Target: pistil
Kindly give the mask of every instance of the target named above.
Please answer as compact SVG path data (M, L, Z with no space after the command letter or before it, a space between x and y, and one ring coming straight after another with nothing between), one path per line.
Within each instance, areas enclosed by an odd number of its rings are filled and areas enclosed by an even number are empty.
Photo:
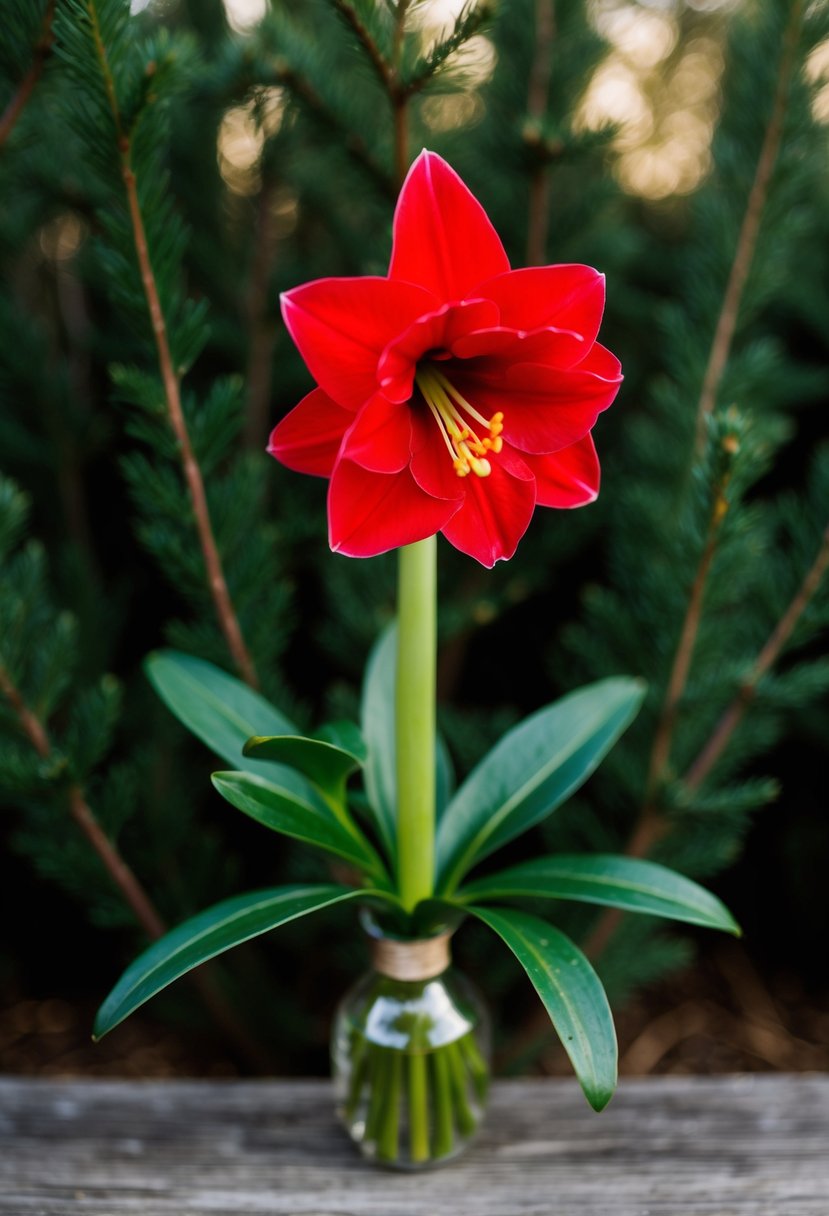
M489 419L484 418L458 391L444 374L431 364L418 367L415 378L419 389L436 422L442 439L453 462L453 468L460 478L473 473L480 477L489 476L492 470L487 453L497 454L502 448L503 413L498 411ZM487 430L482 439L472 425L472 420Z

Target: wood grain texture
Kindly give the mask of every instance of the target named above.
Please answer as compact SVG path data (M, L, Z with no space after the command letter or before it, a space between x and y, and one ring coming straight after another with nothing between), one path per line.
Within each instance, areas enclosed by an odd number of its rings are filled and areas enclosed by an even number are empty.
M484 1132L464 1158L440 1170L420 1175L395 1174L363 1164L334 1120L327 1083L319 1081L172 1082L0 1079L0 1216L439 1216L829 1216L829 1076L752 1075L742 1077L625 1079L607 1112L594 1116L574 1083L555 1079L497 1083Z

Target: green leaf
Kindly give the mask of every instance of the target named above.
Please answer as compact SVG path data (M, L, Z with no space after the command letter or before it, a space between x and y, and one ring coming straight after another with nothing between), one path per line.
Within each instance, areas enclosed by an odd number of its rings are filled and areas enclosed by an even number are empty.
M129 966L100 1007L95 1021L94 1036L97 1040L111 1030L130 1014L162 989L203 962L247 940L316 910L359 897L383 898L382 894L332 884L328 885L296 885L258 891L230 898L198 914L177 927L151 946Z
M600 980L587 959L568 937L541 919L513 909L496 910L474 906L468 909L502 938L524 968L540 997L570 1059L587 1100L596 1111L603 1110L612 1096L617 1082L617 1045L614 1025L606 994Z
M244 748L244 756L256 759L273 760L297 769L316 784L326 793L342 800L346 778L362 764L360 756L323 740L294 735L254 736L247 741Z
M359 728L356 724L347 720L339 720L324 725L314 732L312 737L331 744L353 755L361 766L365 764L367 756L367 749L365 741Z
M367 749L364 776L367 797L373 812L373 821L391 861L396 857L396 759L395 714L396 658L397 635L396 624L392 623L383 632L372 650L366 669L361 708L362 732ZM451 760L443 739L438 735L436 739L436 815L439 820L448 805L454 783Z
M668 868L652 862L615 855L596 854L592 855L558 855L529 861L466 885L455 894L457 899L472 902L496 899L522 897L565 899L605 905L640 913L647 913L740 935L740 928L721 901L698 884Z
M371 652L366 669L362 695L361 718L362 733L368 749L364 772L365 787L369 805L373 812L373 821L390 861L394 862L396 855L396 754L395 739L396 627L393 623L384 630Z
M436 818L439 822L449 803L454 787L454 772L452 762L445 742L439 732L436 737Z
M182 652L165 650L151 653L145 660L144 669L156 692L180 721L218 755L233 764L242 767L243 748L248 738L258 734L297 734L295 726L262 696L237 679L213 664ZM258 765L250 771L263 772L262 766Z
M307 781L285 766L246 757L243 749L249 737L260 734L292 735L297 733L295 726L269 702L242 682L211 663L178 651L165 650L151 653L144 662L145 672L156 691L175 716L212 751L234 767L268 777L286 786L298 795L308 796Z
M473 864L544 819L585 781L637 713L646 689L641 681L617 676L578 690L532 715L508 732L470 774L446 809L437 833L438 893L450 893Z
M216 772L210 777L218 792L235 807L270 829L337 855L363 869L378 875L383 873L383 865L375 850L353 823L348 827L323 804L317 805L302 799L294 793L261 776L242 772Z

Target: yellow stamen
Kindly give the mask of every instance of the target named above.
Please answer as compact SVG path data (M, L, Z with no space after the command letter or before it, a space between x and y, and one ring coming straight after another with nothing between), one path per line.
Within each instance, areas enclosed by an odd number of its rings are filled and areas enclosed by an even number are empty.
M490 476L492 469L487 453L498 454L502 449L503 413L498 411L488 421L461 395L444 374L432 365L424 365L416 371L416 383L437 424L442 439L452 459L454 471L461 478L473 473L479 477ZM468 420L473 419L487 430L487 434L481 439Z

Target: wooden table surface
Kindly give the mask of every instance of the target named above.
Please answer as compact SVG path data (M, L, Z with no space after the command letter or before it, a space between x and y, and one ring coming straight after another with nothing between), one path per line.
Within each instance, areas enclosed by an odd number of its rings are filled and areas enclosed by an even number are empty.
M497 1082L484 1131L464 1157L443 1169L415 1175L390 1172L364 1164L334 1120L328 1084L321 1081L125 1081L0 1078L0 1216L248 1216L550 1216L829 1216L829 1076L756 1075L739 1077L623 1079L611 1106L599 1117L591 1112L574 1083L557 1079Z

